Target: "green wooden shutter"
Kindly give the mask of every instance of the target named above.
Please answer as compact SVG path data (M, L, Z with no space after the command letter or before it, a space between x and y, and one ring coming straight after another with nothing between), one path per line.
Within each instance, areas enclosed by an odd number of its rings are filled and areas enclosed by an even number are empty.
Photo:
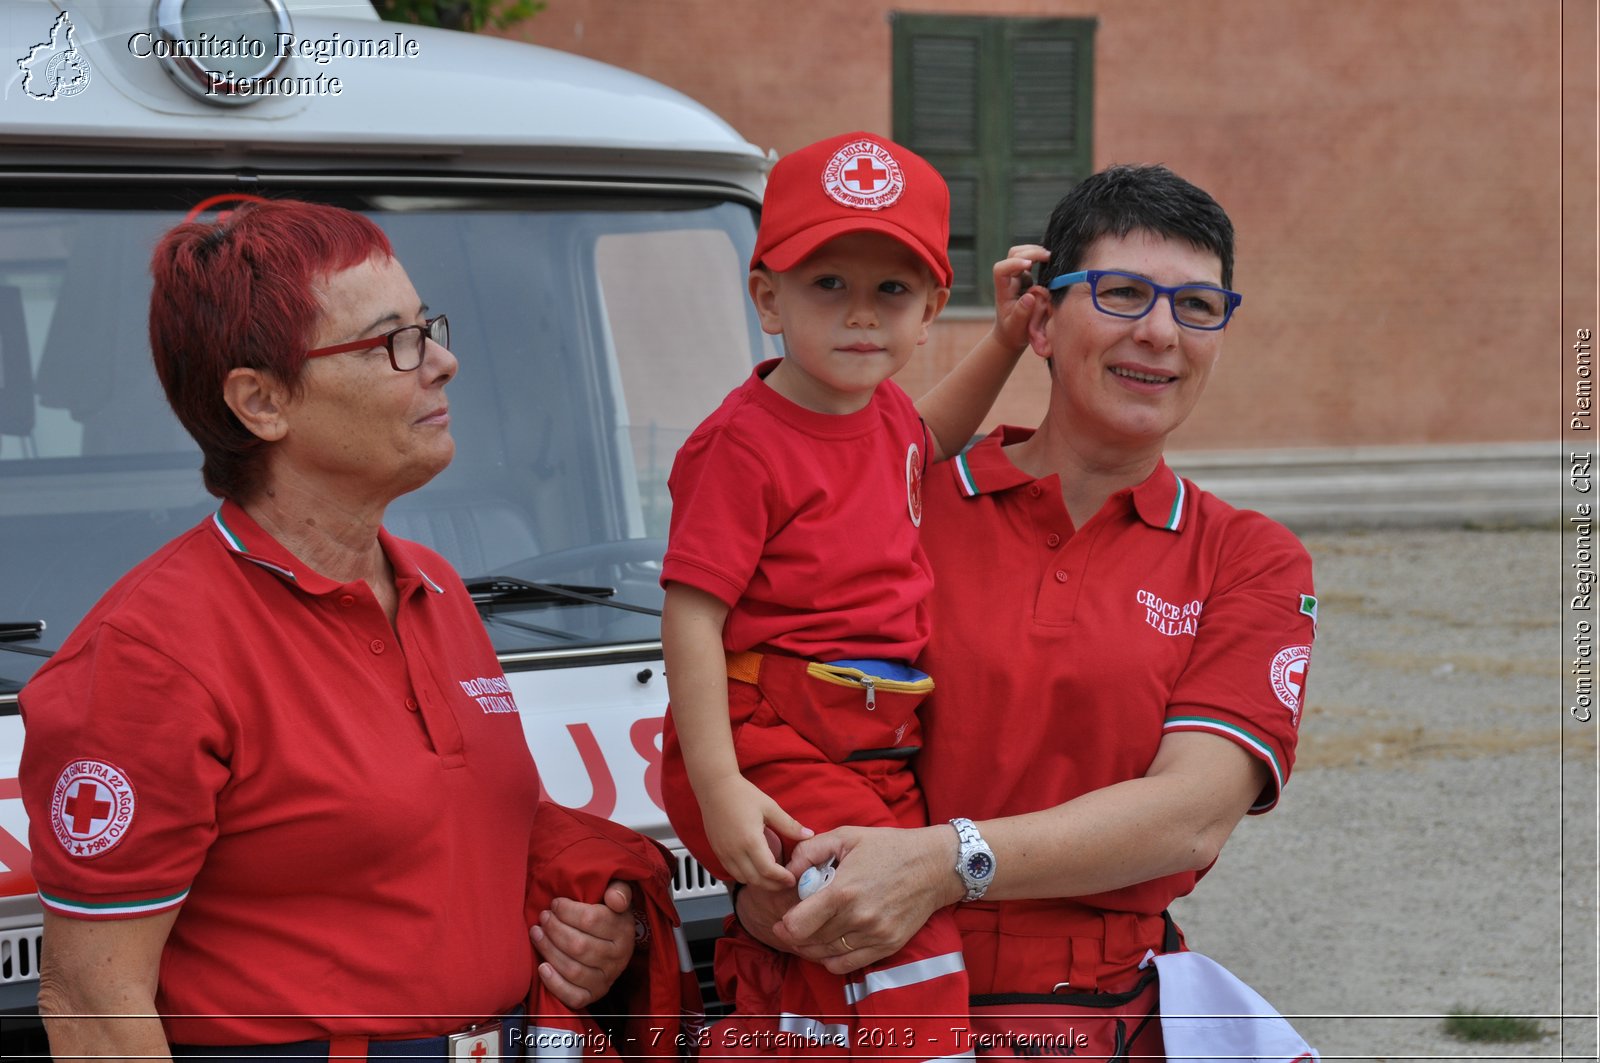
M979 110L985 20L895 15L893 19L894 57L893 78L894 90L893 111L894 139L927 158L945 178L951 193L950 259L954 275L952 302L958 304L982 301L975 284L981 227L979 213L982 161L984 157Z
M926 157L945 177L951 188L952 210L950 256L956 276L951 296L953 305L986 305L992 301L989 269L1011 244L1039 239L1051 208L1065 191L1088 173L1092 158L1093 19L1016 19L895 14L893 18L894 138Z

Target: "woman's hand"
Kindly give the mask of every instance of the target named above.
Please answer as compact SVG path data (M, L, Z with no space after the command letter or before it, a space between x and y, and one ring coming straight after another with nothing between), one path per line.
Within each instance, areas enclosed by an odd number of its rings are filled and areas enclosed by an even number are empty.
M780 947L822 965L835 974L845 974L895 953L938 910L965 896L955 869L957 841L953 828L943 825L916 829L841 827L798 844L787 867L798 876L807 867L837 860L838 866L832 882L789 910L771 929Z
M1029 343L1028 327L1034 309L1039 300L1049 300L1048 290L1033 283L1032 272L1035 264L1049 260L1050 252L1041 245L1027 244L1009 248L1008 257L996 263L993 268L996 316L993 334L1005 350L1021 352Z
M543 959L538 968L539 978L554 996L569 1008L583 1009L607 994L634 954L635 923L632 911L633 888L627 881L611 880L600 904L587 904L566 898L556 898L529 932L535 947Z

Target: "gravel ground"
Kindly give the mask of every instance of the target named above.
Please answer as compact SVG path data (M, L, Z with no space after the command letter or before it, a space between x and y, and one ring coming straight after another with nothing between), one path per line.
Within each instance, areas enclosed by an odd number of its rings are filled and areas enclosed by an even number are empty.
M1596 1045L1596 725L1578 725L1565 713L1561 534L1548 530L1426 530L1312 533L1303 537L1315 559L1320 619L1297 766L1279 809L1241 824L1212 873L1173 909L1192 947L1224 963L1287 1015L1326 1059L1593 1059ZM1457 1009L1535 1017L1544 1035L1532 1041L1496 1044L1464 1042L1444 1034L1441 1017Z

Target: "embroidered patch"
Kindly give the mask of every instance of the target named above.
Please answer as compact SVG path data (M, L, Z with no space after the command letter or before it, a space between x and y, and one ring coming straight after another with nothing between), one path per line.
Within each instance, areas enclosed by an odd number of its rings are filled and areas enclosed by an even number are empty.
M822 179L825 192L834 201L849 207L872 210L884 209L896 202L904 191L905 179L899 164L887 150L873 141L863 139L843 146L833 155L823 170Z
M1298 727L1305 685L1305 680L1312 649L1307 644L1282 648L1276 655L1271 663L1270 680L1276 696L1292 712L1294 725Z
M1309 617L1313 620L1314 627L1317 623L1317 611L1318 603L1317 599L1313 596L1301 593L1300 597L1299 612Z
M520 713L509 683L503 674L496 676L483 676L469 680L458 680L459 685L466 694L475 700L485 714Z
M908 447L906 470L907 498L909 515L914 526L920 527L923 513L923 463L919 447L915 442Z
M136 798L131 782L121 770L106 762L80 759L69 764L58 777L53 792L51 810L52 829L58 841L70 855L80 858L98 857L113 848L125 838L134 818Z
M1204 602L1196 599L1186 603L1170 603L1148 590L1141 589L1136 592L1136 603L1144 608L1146 621L1152 628L1169 637L1184 635L1192 636L1196 634L1198 619L1204 608Z

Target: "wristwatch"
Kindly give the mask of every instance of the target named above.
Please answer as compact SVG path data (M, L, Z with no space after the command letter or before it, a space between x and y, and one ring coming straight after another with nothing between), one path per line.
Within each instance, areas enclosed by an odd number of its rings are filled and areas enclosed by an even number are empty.
M984 840L972 821L966 818L954 818L948 821L956 829L959 846L955 870L962 880L967 890L964 901L974 901L982 898L995 877L996 863L993 851Z

